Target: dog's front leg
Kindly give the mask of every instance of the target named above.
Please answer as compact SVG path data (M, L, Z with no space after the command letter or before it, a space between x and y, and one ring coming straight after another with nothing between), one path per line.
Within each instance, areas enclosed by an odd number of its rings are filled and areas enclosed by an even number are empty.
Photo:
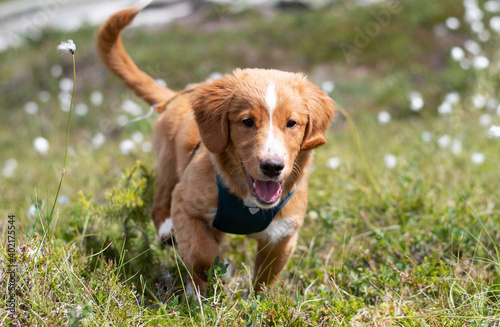
M258 245L258 252L255 263L254 272L254 288L256 292L261 291L263 284L270 286L276 283L277 279L283 270L295 248L297 241L297 231L292 234L287 236L275 243L259 240Z
M175 232L175 237L180 255L191 275L188 279L192 279L195 288L194 292L204 293L207 280L205 272L212 267L216 257L219 256L223 263L223 258L220 254L218 246L222 238L223 233L213 229L205 217L193 215L188 205L182 201L176 200L174 191L174 199L172 209ZM188 294L191 290L187 288Z

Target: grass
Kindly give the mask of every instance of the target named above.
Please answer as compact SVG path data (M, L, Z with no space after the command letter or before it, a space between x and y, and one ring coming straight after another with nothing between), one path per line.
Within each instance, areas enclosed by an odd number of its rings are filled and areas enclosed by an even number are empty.
M450 48L474 36L463 21L459 31L449 31L444 41L433 36L436 28L449 16L463 17L463 8L448 1L407 1L402 12L351 61L347 62L337 44L354 40L354 27L365 26L380 7L342 7L342 3L322 12L281 12L266 16L253 10L232 14L224 7L211 8L200 20L187 26L179 24L162 31L128 30L124 39L134 60L149 73L178 89L190 82L202 80L213 71L228 72L236 66L259 66L306 71L317 84L330 79L336 83L331 96L346 109L339 112L328 136L328 144L316 152L315 167L310 179L309 208L296 250L276 287L259 295L251 292L251 272L256 243L239 236L227 236L223 253L233 261L236 270L225 284L214 276L206 299L198 303L181 295L185 270L175 248L165 248L159 244L149 215L155 187L155 156L139 149L150 140L154 119L121 126L115 121L125 114L120 104L129 99L139 102L99 64L93 46L94 28L85 28L69 34L53 31L19 49L1 54L3 83L0 136L2 147L0 169L7 158L15 158L19 164L11 177L0 176L4 191L0 195L0 240L4 268L8 258L7 215L16 214L17 312L21 326L60 325L265 326L496 326L500 318L500 278L498 173L500 158L498 140L486 137L487 127L479 125L479 117L489 114L493 124L499 124L499 118L485 108L475 108L470 97L480 94L489 99L496 99L498 69L493 63L499 58L493 39L482 47L492 64L488 70L465 70L448 57ZM73 114L65 177L60 194L70 201L57 204L52 225L48 224L65 152L67 114L59 109L60 78L73 78L71 57L55 55L58 42L70 38L75 39L77 74L75 105L86 103L90 113L82 116ZM5 270L0 271L0 319L2 326L11 324L7 317L8 277ZM461 94L452 114L439 116L435 109L450 90ZM417 113L409 109L408 95L412 91L419 91L425 100L425 107ZM52 145L46 157L33 150L32 139L43 135ZM120 153L120 142L133 136L137 143L130 155ZM390 112L393 119L386 125L378 124L377 114L381 109ZM35 115L28 115L22 108L27 101L35 101L40 108ZM443 135L460 142L461 150L454 153L450 145L443 147ZM91 104L90 95L98 89L105 98L101 104ZM386 154L396 155L397 164L390 170L383 161ZM91 140L100 132L106 137L103 145L95 149ZM330 157L341 158L337 170L326 166ZM486 160L480 164L472 163L472 153L482 153ZM51 77L51 67L62 65L62 77ZM42 90L52 95L46 103L38 98ZM423 132L430 132L431 141L422 140ZM26 214L33 203L39 209Z

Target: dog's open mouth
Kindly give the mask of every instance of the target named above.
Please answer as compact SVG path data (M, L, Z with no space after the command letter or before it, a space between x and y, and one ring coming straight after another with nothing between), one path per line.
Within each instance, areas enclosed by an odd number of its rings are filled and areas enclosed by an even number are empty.
M258 180L252 177L247 171L243 165L242 166L247 180L251 186L252 190L251 191L253 197L261 204L267 206L272 206L278 203L281 197L282 191L283 181L278 181L268 180L266 181L262 180Z

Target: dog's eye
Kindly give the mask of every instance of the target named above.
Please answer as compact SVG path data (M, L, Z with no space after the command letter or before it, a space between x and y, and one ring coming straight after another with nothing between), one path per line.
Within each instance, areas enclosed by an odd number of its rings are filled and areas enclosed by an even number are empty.
M292 128L296 126L297 124L295 121L291 120L290 119L287 123L287 128Z
M251 119L246 119L242 121L243 124L248 127L252 127L254 124L253 120Z

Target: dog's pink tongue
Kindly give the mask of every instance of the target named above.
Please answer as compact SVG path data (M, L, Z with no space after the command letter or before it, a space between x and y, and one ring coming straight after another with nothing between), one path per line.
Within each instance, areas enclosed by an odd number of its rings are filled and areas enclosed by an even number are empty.
M256 180L254 186L257 192L258 197L262 200L262 201L271 203L276 201L280 198L281 183L272 181L264 181Z

